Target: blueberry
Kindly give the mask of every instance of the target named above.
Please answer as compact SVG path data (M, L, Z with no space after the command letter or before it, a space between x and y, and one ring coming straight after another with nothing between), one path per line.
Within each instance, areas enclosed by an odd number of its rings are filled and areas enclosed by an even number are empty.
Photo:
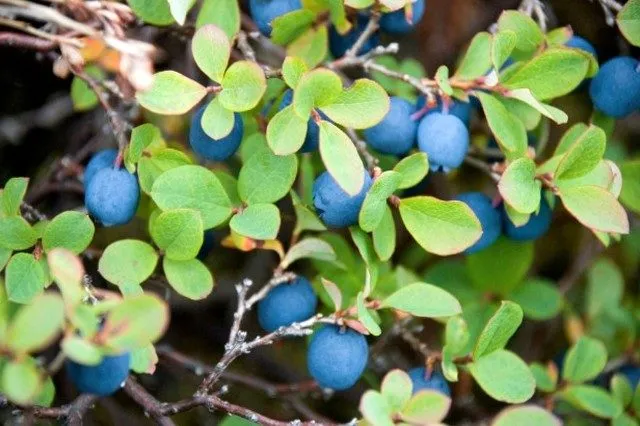
M365 337L352 329L341 330L337 325L326 325L314 332L309 344L307 356L308 371L321 387L342 390L352 387L362 375L367 364L369 350Z
M424 367L417 367L407 371L410 377L413 385L413 394L423 390L433 390L444 394L449 397L452 396L447 382L441 373L437 371L433 371L428 379L425 376L426 372Z
M204 232L203 243L196 257L200 260L204 260L212 250L215 243L215 239L214 235L213 230L208 230Z
M458 101L452 99L448 109L448 113L455 116L461 120L468 127L470 123L473 109L473 105L471 101L469 102ZM426 102L426 98L422 96L418 98L416 105L417 111L423 108ZM443 112L443 107L442 102L443 101L439 100L437 106L429 110L428 114L435 112Z
M112 394L118 390L129 375L130 354L128 352L117 356L105 356L98 365L91 366L83 365L71 360L66 361L67 373L77 389L81 393L87 393L102 396L107 396Z
M331 26L329 32L329 47L332 54L335 58L342 57L351 46L355 43L366 27L369 20L369 18L363 15L358 15L356 22L350 31L343 35L339 34L335 28L336 27ZM374 33L364 44L357 53L359 55L365 54L375 47L379 44L379 37L377 33Z
M597 58L597 53L594 47L585 39L579 36L574 35L564 44L568 47L579 49L588 53L592 55Z
M524 225L520 227L517 227L511 222L503 208L503 217L504 233L510 238L514 240L523 241L535 240L541 237L549 230L552 219L552 211L544 197L542 197L538 215L532 214L528 222Z
M405 34L409 32L417 25L424 15L425 9L425 0L416 0L412 6L412 17L411 22L407 22L404 8L398 10L387 14L383 14L380 20L380 28L384 31L393 34Z
M632 57L616 57L603 64L597 74L592 80L590 86L590 96L595 107L605 114L617 118L621 118L627 116L640 107L640 62Z
M323 172L315 181L313 187L313 197L315 209L318 215L325 225L331 228L341 228L356 224L358 220L359 211L364 201L366 194L372 183L370 176L365 171L364 184L360 192L354 196L349 196L338 184L328 172Z
M628 379L630 383L633 390L635 390L637 386L640 381L640 367L630 364L626 364L618 369L617 373L622 374Z
M443 114L439 112L433 112L424 117L420 123L418 129L418 145L419 149L428 155L431 169L436 171L441 170L446 172L460 166L464 160L469 147L469 131L463 122L456 116L449 114Z
M92 179L98 171L108 167L113 167L118 153L117 149L107 149L98 152L93 155L91 159L88 163L85 169L84 174L84 181L85 191L88 184Z
M258 305L258 319L260 324L265 331L270 332L274 331L283 326L288 326L295 322L299 322L307 319L315 314L317 305L317 297L309 281L303 277L298 277L292 282L279 285L269 291L264 299L261 300Z
M492 200L484 194L477 192L469 192L458 195L456 199L463 202L468 205L478 218L481 224L483 233L480 239L472 246L465 250L465 253L469 254L477 252L492 245L500 236L502 227L500 211L492 206Z
M412 119L411 116L415 111L415 106L406 100L398 97L390 97L390 109L381 122L374 126L365 130L364 135L369 145L378 151L385 154L401 155L405 154L414 146L417 134L418 122Z
M266 36L270 36L272 28L271 24L273 19L295 10L301 9L302 5L300 0L250 0L249 3L250 13L260 32Z
M224 161L235 153L241 143L243 136L243 123L241 117L238 113L234 113L234 124L230 133L226 136L220 139L214 139L205 133L202 127L201 122L205 107L201 107L192 118L189 136L189 143L196 154L205 159L215 161Z
M125 169L121 169L106 168L97 172L87 186L85 193L85 204L88 212L105 226L109 226L122 225L128 223L134 216L137 209L140 196L139 184L137 178Z
M299 151L304 153L317 151L319 146L319 125L311 118L309 118L307 126L307 133L303 144ZM289 89L285 93L279 107L279 111L292 104L293 99L293 91ZM320 116L325 120L330 120L323 112L319 111Z

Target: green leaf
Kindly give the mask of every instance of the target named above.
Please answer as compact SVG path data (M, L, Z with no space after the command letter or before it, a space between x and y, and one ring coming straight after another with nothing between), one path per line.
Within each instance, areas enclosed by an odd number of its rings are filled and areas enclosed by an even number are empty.
M536 405L522 405L524 406L510 407L503 410L496 416L490 426L560 426L563 424L561 420L545 409Z
M345 192L351 196L357 195L363 187L364 183L364 166L352 141L345 133L332 123L327 121L320 121L319 126L319 147L322 160L327 170Z
M68 336L61 342L61 348L66 357L76 362L86 365L95 365L99 364L103 357L102 352L96 345L78 336Z
M195 81L188 78L181 74L174 71L162 71L153 75L153 81L150 87L144 91L137 93L136 98L143 107L155 113L166 115L178 115L186 113L202 100L207 93L207 89Z
M58 215L49 222L46 226L42 240L43 247L47 251L57 247L65 248L70 251L76 254L82 253L90 244L94 234L95 228L90 218L85 214L73 211L67 211Z
M475 361L468 366L469 370L476 381L487 394L496 400L509 403L522 403L528 400L533 396L535 389L535 380L528 367L518 356L511 352L504 350L497 350Z
M615 374L612 378L610 384L611 394L623 407L627 407L631 403L633 396L633 390L630 382L624 374Z
M479 32L473 38L466 52L455 73L454 77L461 80L472 80L479 77L484 76L491 67L491 57L492 35L486 32Z
M154 347L151 343L147 345L131 351L130 365L130 369L137 373L142 374L142 373L151 374L155 372L156 365L158 362L158 357Z
M589 60L588 56L572 49L566 48L550 48L526 63L506 79L503 83L505 87L511 89L528 88L538 100L545 100L560 97L573 91L585 78L589 69Z
M372 232L377 228L382 220L384 214L387 207L387 200L398 188L402 180L402 175L394 171L385 171L375 179L365 198L359 213L359 224L362 229L367 232Z
M449 96L453 95L453 90L449 82L449 69L444 64L438 68L434 77L437 84L444 93Z
M277 201L284 197L290 190L297 176L298 164L297 157L293 155L281 156L273 154L270 150L266 149L252 155L245 163L240 171L238 179L238 192L241 199L247 204L264 203L272 203Z
M6 183L2 192L2 196L0 200L2 204L2 210L6 216L20 215L20 207L27 190L29 178L11 178Z
M286 55L299 57L304 60L304 61L309 68L315 68L318 64L324 60L327 55L328 45L328 31L326 26L322 25L316 28L311 27L287 47L286 51Z
M274 153L278 155L287 155L295 153L303 146L307 133L308 124L306 119L301 118L295 111L293 105L289 105L278 112L269 122L267 126L266 136L269 146Z
M560 189L559 194L565 208L581 223L588 228L604 232L620 233L625 234L629 232L629 221L626 212L613 195L605 189L595 186L580 186L576 187L565 187Z
M145 22L151 24L161 26L169 25L173 23L174 19L169 8L169 4L167 0L127 0L127 2L136 15Z
M271 41L276 44L284 46L295 40L310 28L317 15L308 9L298 9L284 14L273 19L271 23L273 29L271 35Z
M565 399L577 407L597 417L606 418L614 418L622 413L622 408L620 404L610 396L607 392L600 388L595 386L579 385L573 385L565 389L561 394Z
M188 11L194 4L195 0L168 0L170 11L172 15L176 21L179 25L184 25Z
M2 371L2 390L8 399L18 404L27 404L36 397L41 387L41 383L40 374L37 369L35 362L30 359L25 359L21 361L11 361L6 364Z
M620 168L623 179L622 178L623 183L620 195L620 199L623 204L631 210L637 213L640 213L640 159L638 160L629 160L622 163Z
M152 246L142 241L131 239L123 239L115 242L109 245L104 251L99 261L98 270L101 275L108 281L120 287L128 285L139 284L145 281L154 272L158 259L158 255L155 251Z
M607 360L607 351L603 343L598 340L586 336L582 336L569 350L563 365L562 375L563 379L576 384L585 382L595 378L605 367Z
M517 288L508 298L519 304L524 312L525 318L537 320L545 320L550 319L558 315L563 307L564 301L562 295L554 283L541 279L529 279Z
M596 261L591 267L588 272L588 279L586 291L585 312L591 321L600 315L619 307L623 297L624 291L624 278L619 268L609 259L603 258Z
M463 317L459 316L455 316L448 319L445 329L445 346L455 354L459 353L464 349L468 342L470 337L467 324Z
M461 252L472 245L480 238L482 231L480 223L469 207L460 201L444 201L430 196L420 196L401 200L399 208L401 217L408 231L426 251L440 255L449 255Z
M210 294L213 289L214 283L212 275L205 265L197 259L183 260L176 260L166 257L163 260L163 269L168 281L173 289L181 295L193 300L201 300Z
M55 395L55 387L52 378L49 376L44 379L44 382L41 387L40 391L33 401L33 404L38 406L45 407L50 407L54 401Z
M359 409L365 419L373 426L393 426L394 424L391 418L391 410L385 398L378 392L372 390L368 390L363 395L360 401Z
M422 390L415 394L407 404L400 414L400 417L405 421L411 424L429 424L441 422L446 416L451 406L451 399L442 393L434 390Z
M496 292L505 296L511 291L523 280L532 264L534 256L533 243L515 241L501 236L494 244L484 250L468 255L466 261L468 272L475 287L486 292Z
M622 414L612 419L612 421L611 425L614 426L638 426L638 421L629 415L630 414L623 413Z
M136 127L132 130L129 146L125 152L125 162L132 164L138 163L141 159L147 147L159 145L164 143L160 129L154 125L149 123L144 124Z
M523 157L527 151L527 142L526 131L522 121L512 114L500 100L493 96L479 91L476 95L480 101L490 128L502 150L509 159Z
M30 248L36 243L37 235L35 231L23 217L19 216L9 216L11 217L0 218L0 246L14 250L24 250Z
M293 263L298 260L305 258L309 258L328 261L336 261L336 255L330 244L320 239L309 237L311 238L306 238L293 245L287 252L280 264L281 268L285 270Z
M0 248L0 272L2 271L8 262L11 256L13 250L1 247Z
M199 28L194 35L191 47L194 60L199 68L212 80L216 82L221 82L229 61L231 50L231 45L229 39L223 30L214 25L209 24Z
M82 287L82 282L84 275L84 268L80 259L71 252L63 248L57 248L50 251L47 255L48 268L51 276L56 282L62 294L65 303L70 306L75 306L81 302L84 294Z
M230 227L234 232L247 237L258 240L270 240L276 238L280 227L280 213L277 207L272 204L264 204L258 203L250 205L241 212L234 215L230 222Z
M160 249L164 250L165 256L173 260L188 260L196 257L203 243L203 233L204 231L200 215L196 210L186 209L172 209L161 213L153 222L150 227L151 235L154 241Z
M381 385L381 392L389 407L392 413L400 412L411 398L413 385L411 379L407 373L398 369L394 369L385 375Z
M508 30L504 30L498 32L493 35L493 39L491 47L491 58L493 66L496 70L499 70L507 60L516 46L517 40L517 35L514 31Z
M333 121L343 126L356 129L362 129L372 127L381 121L388 112L390 107L389 98L385 90L377 83L368 79L358 79L348 88L344 90L333 101L326 105L321 106L320 109Z
M183 208L196 209L202 216L204 229L210 229L224 222L230 215L232 211L231 201L217 177L209 170L201 166L185 165L166 171L155 180L151 192L151 196L157 205L164 210Z
M105 345L115 351L123 351L143 347L159 339L165 331L169 321L169 309L165 302L155 295L145 294L125 299L109 312L103 331L106 336Z
M286 83L291 89L295 89L303 75L308 72L308 67L302 59L295 57L288 56L285 59L282 66L282 74L283 78Z
M513 10L507 10L502 13L498 21L498 28L500 32L509 30L514 32L517 38L515 50L520 56L531 54L537 50L544 40L544 35L536 22L532 18L521 12Z
M359 292L356 299L357 317L360 322L366 329L370 334L375 336L379 336L382 332L380 326L376 322L366 307L364 294L363 292Z
M462 309L456 298L446 291L434 285L418 282L403 287L392 294L382 301L381 308L391 308L403 311L419 317L424 317L435 318L452 316L461 313Z
M220 104L227 109L238 112L251 110L259 103L266 90L266 78L262 69L258 64L248 61L239 61L232 64L227 70L221 82L223 89L218 96Z
M212 24L223 30L229 39L233 39L240 29L240 10L237 0L205 0L202 4L196 20L196 28L200 28L205 25Z
M640 48L640 1L636 0L629 0L615 18L620 30L626 39L633 45Z
M550 105L540 102L535 98L530 90L526 88L519 89L515 89L511 90L506 93L507 98L503 100L503 103L510 99L519 100L514 105L520 106L524 103L543 115L549 118L558 124L565 124L568 120L568 115L563 111ZM535 125L530 127L526 123L528 131L536 126ZM536 121L539 121L540 116L538 113Z
M78 76L74 76L71 83L70 94L74 111L79 111L79 112L91 110L98 105L99 101L98 97L95 91L91 88L87 82ZM95 79L101 81L107 78L103 70L93 65L88 65L85 69L86 74Z
M606 146L606 135L604 131L598 127L592 125L588 127L566 151L555 172L555 178L565 180L578 178L587 174L595 168L602 159Z
M24 306L20 309L12 320L7 332L7 337L6 344L9 349L17 353L26 353L38 351L46 347L61 333L64 322L64 305L62 299L56 294L49 293L43 294L33 299L30 304Z
M234 112L227 109L220 104L219 99L216 97L207 105L201 118L201 125L205 133L209 136L217 140L221 139L230 134L235 122L235 117Z
M332 71L320 68L312 71L306 74L300 79L294 92L293 103L294 109L300 118L306 119L310 116L312 109L332 104L342 93L342 83L339 76Z
M374 248L380 260L385 261L389 260L395 251L396 243L396 233L395 224L391 208L387 205L385 205L380 223L373 231L372 235L373 239Z
M536 212L540 206L541 188L541 182L535 179L536 166L533 160L527 157L523 157L514 161L507 167L500 180L498 186L499 191L504 200L513 208L520 213L529 214Z
M153 153L151 157L144 156L140 158L138 166L138 175L141 188L145 193L150 194L155 180L166 171L185 165L189 165L192 163L190 158L182 152L174 149L167 148Z
M473 355L476 360L499 349L503 349L516 331L522 322L523 316L522 308L518 304L504 300L501 305L494 315L489 320L485 326L479 337L474 350Z
M535 379L537 388L544 392L550 393L555 391L557 383L557 371L553 378L548 368L539 363L533 363L530 365L530 369Z
M37 295L43 291L46 283L46 279L45 272L42 265L30 253L16 253L10 260L7 265L5 272L5 281L8 300L18 303L28 303Z
M394 166L393 170L400 173L402 176L402 180L398 188L399 189L404 189L412 187L421 182L428 173L429 167L428 157L426 153L422 152L418 152L410 155L402 159Z

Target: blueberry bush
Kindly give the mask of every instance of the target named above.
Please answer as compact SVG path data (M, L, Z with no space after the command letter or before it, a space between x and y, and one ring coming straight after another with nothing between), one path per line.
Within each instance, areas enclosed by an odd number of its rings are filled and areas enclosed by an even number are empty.
M558 426L562 425L640 425L640 296L640 161L637 146L640 105L640 0L595 0L593 20L605 20L616 32L616 50L605 55L554 15L555 1L524 0L496 11L487 28L466 39L454 62L428 71L404 50L405 43L432 11L434 0L96 0L0 0L0 59L10 49L22 49L71 83L66 89L76 115L91 117L101 132L87 133L77 150L57 146L31 175L5 177L0 192L0 389L3 418L10 424L103 424L123 407L141 413L134 424L293 424ZM575 98L588 114L573 113ZM195 309L206 313L194 321L187 315Z

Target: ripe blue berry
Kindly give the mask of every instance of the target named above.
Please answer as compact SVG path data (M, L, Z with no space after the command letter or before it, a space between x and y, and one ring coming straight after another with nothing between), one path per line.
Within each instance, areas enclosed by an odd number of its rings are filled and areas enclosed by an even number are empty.
M349 196L338 184L328 172L323 172L315 181L313 187L313 197L315 209L318 215L325 225L331 228L342 228L357 224L359 212L372 182L370 176L365 171L364 184L360 192L354 196Z
M260 324L265 331L270 332L274 331L283 326L288 326L295 322L299 322L307 319L315 314L317 305L317 297L313 290L310 282L304 277L298 277L293 282L280 284L268 292L265 298L260 301L258 305L258 319Z
M627 364L619 368L620 369L616 372L624 375L629 381L633 390L635 390L637 386L640 381L640 367L631 364Z
M105 356L98 365L91 366L80 364L69 359L66 363L66 369L70 378L79 392L92 394L100 396L107 396L112 394L118 390L129 375L130 354L128 352L123 354L115 356Z
M88 184L99 170L110 167L113 167L118 153L117 149L108 149L97 152L93 155L91 159L88 163L85 169L84 174L84 183L85 191Z
M258 27L259 31L266 36L270 36L272 29L271 23L275 18L295 10L301 9L302 5L300 0L250 0L249 5L251 16Z
M349 328L342 331L340 327L333 325L326 325L314 332L309 344L307 356L308 371L321 387L342 390L352 387L363 373L367 364L369 350L365 337L361 334Z
M387 14L383 14L380 20L380 28L384 31L393 34L405 34L409 32L419 23L423 16L425 11L425 0L416 0L412 6L412 18L410 22L407 22L404 8L398 10Z
M368 22L369 18L363 15L358 15L355 23L350 31L343 35L337 32L336 28L331 25L329 32L329 47L332 54L335 58L342 57L346 52L358 39L366 27ZM375 47L379 44L379 37L377 33L374 33L364 44L357 53L359 55L365 54Z
M407 371L412 381L414 394L423 390L434 390L444 394L449 397L452 396L447 382L443 376L439 371L433 371L428 379L425 376L426 372L424 367L417 367Z
M520 227L517 227L511 222L503 208L503 217L504 233L510 238L514 240L524 241L535 240L541 237L549 230L552 219L552 211L543 196L540 206L538 214L532 214L528 222L524 225Z
M635 110L640 108L640 62L632 57L616 57L603 64L597 74L592 80L590 86L590 96L595 107L605 114L617 118L621 118L630 114Z
M568 47L579 49L591 54L592 55L597 58L597 53L594 47L585 39L579 36L574 35L564 44Z
M137 178L125 169L121 169L106 168L97 172L88 184L85 193L85 204L87 209L90 214L106 227L126 224L134 217L137 209L140 196L140 190Z
M241 116L237 113L234 113L234 124L230 133L226 136L220 139L214 139L205 133L202 127L201 122L205 107L201 107L192 118L189 136L189 141L190 145L196 154L205 159L213 161L224 161L235 153L241 143L243 136L243 124Z
M452 169L459 167L463 162L469 147L469 132L466 126L458 117L448 114L443 114L439 112L434 112L425 116L420 123L418 129L418 145L419 149L428 155L431 169L435 171L441 170L446 172Z
M317 123L311 118L309 118L307 126L307 133L303 144L299 151L304 153L309 152L317 151L319 146L319 127ZM280 104L279 110L281 110L292 104L293 98L293 91L289 89L285 93ZM320 116L325 120L329 120L327 116L320 111Z
M365 130L364 135L369 145L379 152L387 154L400 155L405 154L414 146L417 134L418 122L412 119L411 116L415 111L414 105L404 99L397 97L390 97L390 109L381 122L374 126Z
M465 253L469 254L477 252L491 245L497 240L501 233L502 223L500 211L493 207L491 199L484 194L477 192L470 192L458 195L456 199L463 202L469 206L481 223L483 233L480 239L472 246L465 250Z

